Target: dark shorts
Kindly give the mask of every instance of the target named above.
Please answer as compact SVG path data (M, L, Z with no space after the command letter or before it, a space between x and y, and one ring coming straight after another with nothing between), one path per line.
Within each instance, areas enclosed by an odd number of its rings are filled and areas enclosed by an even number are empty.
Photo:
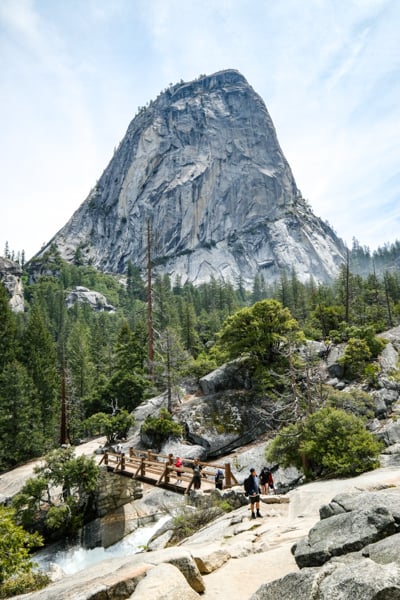
M258 494L256 495L252 495L248 498L250 498L250 503L252 504L256 503L260 501L260 495Z

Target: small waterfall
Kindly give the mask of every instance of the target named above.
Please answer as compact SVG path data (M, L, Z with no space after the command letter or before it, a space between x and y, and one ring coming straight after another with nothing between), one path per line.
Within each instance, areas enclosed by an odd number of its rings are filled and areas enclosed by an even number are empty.
M70 575L109 558L129 555L140 552L152 536L170 517L167 515L160 518L158 521L147 526L140 527L115 544L107 548L99 547L91 549L86 549L79 545L72 546L68 548L53 551L46 549L35 554L33 558L38 565L40 569L46 572L50 570L52 564L59 566L66 575Z

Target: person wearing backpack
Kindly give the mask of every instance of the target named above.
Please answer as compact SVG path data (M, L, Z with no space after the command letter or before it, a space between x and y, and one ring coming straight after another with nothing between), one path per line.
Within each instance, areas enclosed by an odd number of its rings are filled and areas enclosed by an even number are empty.
M223 469L218 469L215 476L215 488L221 490L223 489L223 484L224 474L222 470Z
M267 467L264 466L261 471L260 474L260 481L261 493L267 495L268 495L270 489L275 495L275 488L272 474L271 470Z
M262 517L260 510L260 488L258 479L257 474L255 468L251 468L249 477L245 479L244 483L245 495L249 497L250 501L251 514L251 518L254 519L257 517Z
M190 483L187 491L190 491L192 484L195 490L199 490L201 487L201 476L202 466L197 458L195 458L192 467L193 471L193 475L191 483Z

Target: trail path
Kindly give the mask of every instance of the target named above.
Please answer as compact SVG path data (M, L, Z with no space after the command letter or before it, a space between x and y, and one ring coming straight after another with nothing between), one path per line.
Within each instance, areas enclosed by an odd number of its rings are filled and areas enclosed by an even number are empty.
M311 527L319 520L319 507L330 502L335 495L349 490L371 490L389 486L400 486L400 469L396 467L385 467L350 479L316 482L304 485L289 493L290 503L283 505L262 505L261 509L264 517L258 529L259 543L264 550L258 553L231 559L220 568L208 575L204 576L206 591L201 597L205 600L241 600L249 598L262 584L284 576L288 573L298 569L291 552L292 545L298 540L306 536Z

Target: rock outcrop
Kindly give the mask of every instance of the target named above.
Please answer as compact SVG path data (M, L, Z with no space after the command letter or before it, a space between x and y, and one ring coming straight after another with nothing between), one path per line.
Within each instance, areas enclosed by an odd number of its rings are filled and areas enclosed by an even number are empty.
M95 312L115 312L115 307L107 302L107 300L104 295L99 292L92 290L82 286L77 286L69 292L66 297L66 305L69 309L77 303L84 304L88 304Z
M15 596L16 599L37 600L95 600L101 598L106 598L110 600L128 598L148 598L153 597L148 590L156 591L156 578L162 573L169 576L174 572L174 595L169 594L169 581L164 579L164 595L160 595L160 590L154 597L175 600L186 598L198 598L200 593L204 592L205 587L203 579L191 552L182 548L171 548L165 550L119 558L112 558L101 563L101 568L97 565L79 572L65 579L60 580L37 592L33 592L22 596ZM181 577L174 571L164 565L170 565L179 571ZM150 575L152 569L157 569L154 574ZM182 596L182 590L186 591L187 595Z
M372 600L395 598L400 598L400 536L398 532L400 527L400 488L396 488L370 492L351 492L337 495L329 504L322 507L320 511L321 519L310 531L307 537L294 545L292 549L296 562L302 571L288 574L283 578L262 586L251 596L251 600L272 600L284 598L288 600L299 598L306 600L317 598L321 600L337 599Z
M196 283L207 281L212 276L233 282L240 278L249 287L258 273L271 282L293 268L301 280L327 281L336 275L344 256L344 246L329 226L314 215L298 190L290 168L280 148L272 121L264 103L238 71L226 70L190 82L173 85L134 118L112 159L89 196L68 222L40 252L38 257L54 243L64 259L71 260L79 253L80 260L101 270L117 273L125 272L129 261L141 268L145 268L149 243L155 270Z
M10 301L9 301L11 309L15 312L24 312L24 298L22 280L22 270L19 264L12 261L6 258L0 257L0 281L6 289L10 297Z

